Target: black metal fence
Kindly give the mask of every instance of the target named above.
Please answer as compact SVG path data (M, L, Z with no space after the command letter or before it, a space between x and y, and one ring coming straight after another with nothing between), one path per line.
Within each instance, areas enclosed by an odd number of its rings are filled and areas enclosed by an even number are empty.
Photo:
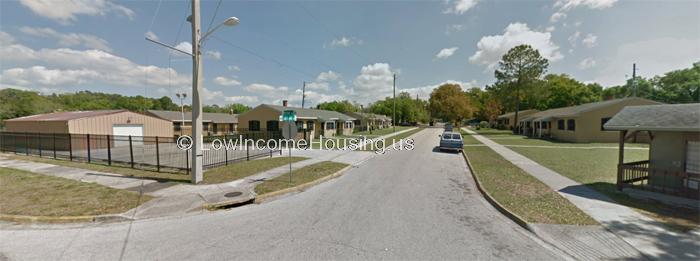
M143 169L161 172L189 172L191 166L190 162L191 152L177 147L177 137L126 136L83 134L0 132L0 152L9 152L22 155L31 155L40 157L128 167L138 169ZM219 139L214 143L223 144L218 141L227 141L230 145L232 140L244 140L248 139L259 140L280 139L281 133L277 131L264 131L250 132L246 131L230 135L220 136L205 136L203 146L203 168L210 168L266 156L270 156L281 151L242 144L232 147L212 146L212 141Z

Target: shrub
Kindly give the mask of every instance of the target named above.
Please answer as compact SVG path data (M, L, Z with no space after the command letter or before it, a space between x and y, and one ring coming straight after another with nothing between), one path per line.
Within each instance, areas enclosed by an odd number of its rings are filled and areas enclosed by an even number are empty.
M489 125L488 122L484 121L482 121L479 123L479 127L482 128L488 128Z

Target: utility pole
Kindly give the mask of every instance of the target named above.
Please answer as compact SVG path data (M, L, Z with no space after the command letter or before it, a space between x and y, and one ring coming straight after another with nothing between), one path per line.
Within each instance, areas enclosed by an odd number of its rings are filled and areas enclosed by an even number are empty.
M301 107L303 110L305 103L305 81L303 81L302 96L302 102Z
M203 180L203 168L202 161L203 157L202 150L203 142L202 135L203 131L202 120L202 110L200 94L199 94L202 89L201 83L201 77L202 71L200 47L201 47L200 36L200 0L192 0L192 12L191 16L192 34L193 75L192 88L192 139L192 151L191 155L192 167L191 183L196 184Z
M393 77L393 117L392 122L393 132L396 132L396 127L395 129L396 121L396 75L394 72Z
M637 69L636 67L636 63L633 63L633 68L632 81L633 93L633 97L636 97L637 95L637 91L636 74Z

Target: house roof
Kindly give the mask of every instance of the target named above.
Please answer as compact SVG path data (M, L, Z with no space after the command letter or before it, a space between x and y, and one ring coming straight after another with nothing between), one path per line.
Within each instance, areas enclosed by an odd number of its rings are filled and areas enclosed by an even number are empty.
M654 105L632 106L626 107L608 121L604 126L608 130L652 130L675 131L687 131L700 132L700 103L692 104L672 104Z
M203 115L203 122L224 123L238 123L238 118L236 114L218 113L206 113L206 111ZM182 112L178 111L149 110L147 111L149 114L159 118L174 122L181 122L183 117ZM191 112L185 112L185 122L190 122L192 118Z
M263 104L259 106L266 106L271 108L280 112L287 110L291 110L295 111L297 117L305 119L317 119L320 121L338 120L347 121L351 121L356 119L352 117L335 111L313 109L294 107L288 107L277 105Z
M69 111L41 114L26 116L12 119L4 120L10 122L33 121L66 121L83 118L93 117L111 114L123 112L127 112L127 110L94 110L92 111Z
M387 116L378 114L361 112L350 112L346 114L348 115L356 118L372 118L382 120L391 121L391 118Z
M511 117L515 115L515 112L509 112L498 116L497 118L504 118ZM538 112L538 110L534 109L527 109L529 110L525 110L519 111L519 115L529 113Z
M642 100L647 101L653 103L662 104L657 102L642 98L636 97L629 97L627 98L623 98L583 104L574 106L558 108L548 110L539 112L531 115L523 119L522 121L530 121L534 120L539 121L543 121L550 120L551 118L574 117L578 116L584 113L609 106L628 101L633 100Z

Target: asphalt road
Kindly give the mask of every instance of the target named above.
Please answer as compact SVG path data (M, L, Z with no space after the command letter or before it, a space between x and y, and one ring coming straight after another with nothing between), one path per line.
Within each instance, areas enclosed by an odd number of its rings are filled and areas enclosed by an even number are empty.
M415 135L416 147L415 151L392 151L369 160L360 166L349 170L341 177L317 186L304 192L259 205L249 205L230 210L172 218L145 220L127 223L78 226L27 228L18 229L5 227L0 231L0 253L9 259L74 260L131 260L158 259L162 260L263 259L307 260L312 259L463 259L493 259L548 260L561 258L540 244L525 231L504 217L484 201L467 174L468 170L460 154L434 152L440 129L427 129Z

